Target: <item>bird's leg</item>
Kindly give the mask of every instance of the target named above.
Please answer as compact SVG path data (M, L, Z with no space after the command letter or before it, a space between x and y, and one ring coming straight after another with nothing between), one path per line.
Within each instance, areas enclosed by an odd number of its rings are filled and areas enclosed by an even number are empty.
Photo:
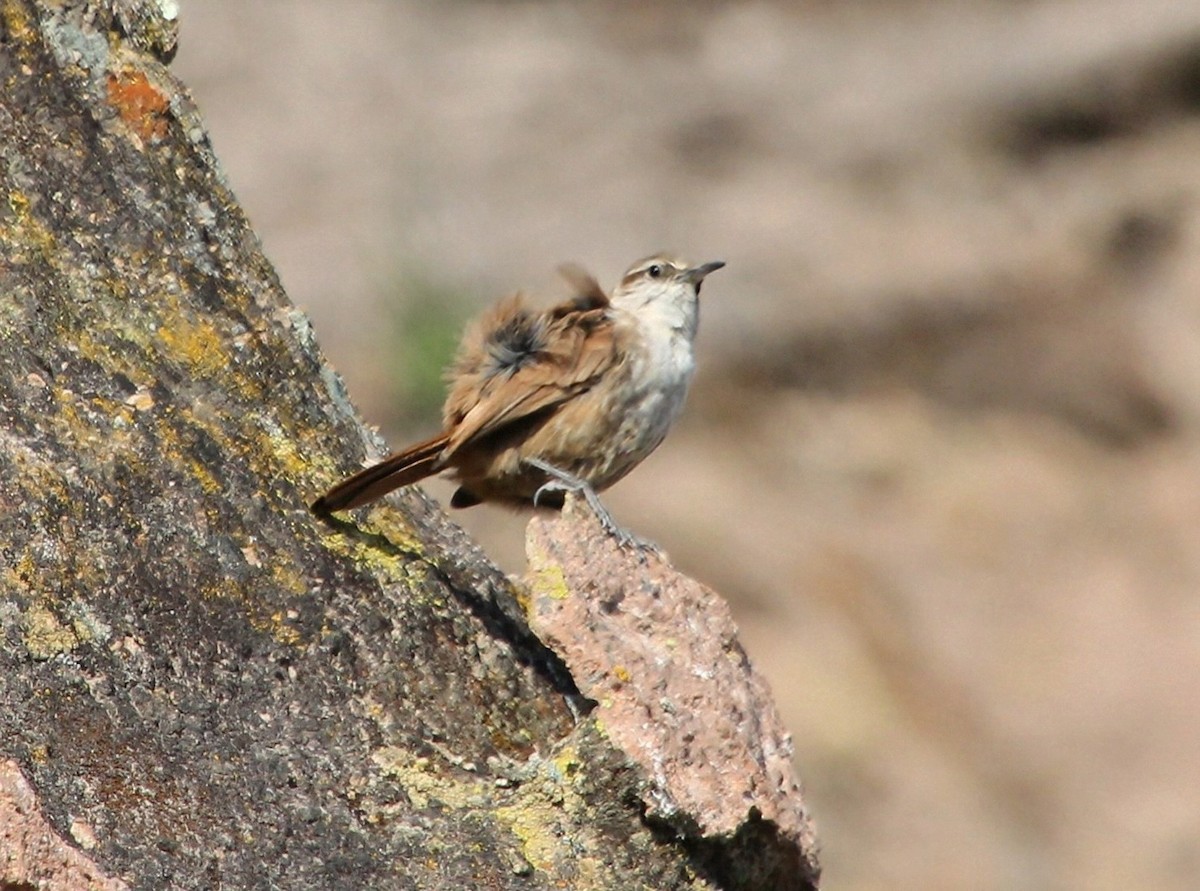
M618 525L600 500L598 494L589 482L575 475L562 470L538 458L531 457L523 459L525 464L547 475L549 479L536 490L533 496L533 505L537 506L539 499L544 493L557 491L581 493L606 533L616 538L621 546L634 546L640 549L657 552L659 548L654 543L639 537Z
M572 492L582 494L604 528L610 534L617 532L619 528L608 511L602 504L596 491L586 480L562 470L538 458L524 458L524 463L548 476L548 480L535 491L532 502L537 506L540 498L547 492Z

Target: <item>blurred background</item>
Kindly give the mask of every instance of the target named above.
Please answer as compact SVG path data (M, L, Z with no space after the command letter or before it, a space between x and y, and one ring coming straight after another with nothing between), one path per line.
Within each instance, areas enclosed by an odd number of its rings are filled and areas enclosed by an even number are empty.
M841 2L255 2L208 0L184 4L177 72L193 89L227 173L295 302L311 315L327 357L343 374L359 410L398 447L433 430L442 397L440 376L465 318L518 287L550 299L563 295L552 270L562 260L582 261L609 287L632 260L662 248L729 263L704 289L698 377L684 419L661 449L605 498L622 523L661 543L681 569L719 589L732 603L748 649L777 692L823 841L827 888L1196 888L1200 871L1200 4L1183 0L845 0ZM485 507L456 515L510 572L521 569L524 519Z

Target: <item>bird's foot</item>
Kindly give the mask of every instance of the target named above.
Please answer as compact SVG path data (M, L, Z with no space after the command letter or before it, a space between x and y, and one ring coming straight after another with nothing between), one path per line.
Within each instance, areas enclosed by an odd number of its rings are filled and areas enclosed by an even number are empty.
M605 533L616 539L619 545L623 548L659 554L660 550L655 543L634 534L616 523L612 516L600 500L597 493L590 483L580 477L573 475L537 458L528 458L524 463L546 474L549 478L533 495L533 504L537 507L541 498L550 493L558 492L582 494Z

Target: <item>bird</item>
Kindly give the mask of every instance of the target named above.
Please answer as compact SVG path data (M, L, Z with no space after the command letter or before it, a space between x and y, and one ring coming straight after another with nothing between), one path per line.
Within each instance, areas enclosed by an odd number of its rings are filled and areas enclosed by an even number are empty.
M617 534L623 542L638 540L617 525L596 494L620 480L658 447L682 411L695 368L693 348L698 326L700 288L708 275L726 265L722 260L695 265L661 252L632 264L609 295L583 267L568 263L558 270L573 289L570 299L545 309L531 309L523 292L501 299L466 329L454 360L446 373L448 387L439 434L399 451L337 483L310 505L321 516L364 506L399 488L443 472L459 484L450 501L451 507L464 508L487 502L513 507L561 507L568 491L582 494L606 531Z

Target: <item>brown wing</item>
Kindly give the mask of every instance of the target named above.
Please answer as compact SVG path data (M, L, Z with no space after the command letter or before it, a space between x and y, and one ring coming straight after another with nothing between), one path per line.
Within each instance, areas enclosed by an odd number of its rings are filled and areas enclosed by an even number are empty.
M500 303L467 337L460 352L460 359L453 372L454 383L447 399L444 418L449 439L442 456L443 462L468 443L560 404L588 390L615 361L614 328L606 308L580 309L573 300L539 314L526 309L517 297Z

